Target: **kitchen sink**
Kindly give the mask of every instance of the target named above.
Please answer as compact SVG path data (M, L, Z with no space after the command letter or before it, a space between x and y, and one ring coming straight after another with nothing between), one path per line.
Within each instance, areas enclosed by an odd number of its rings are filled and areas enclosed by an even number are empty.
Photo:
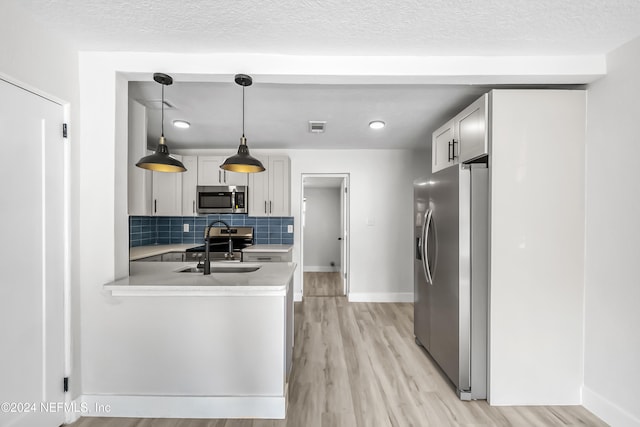
M256 265L239 265L236 264L232 265L211 265L211 273L245 273L257 271L262 266ZM203 274L203 269L192 266L179 269L177 272L182 273L196 273Z

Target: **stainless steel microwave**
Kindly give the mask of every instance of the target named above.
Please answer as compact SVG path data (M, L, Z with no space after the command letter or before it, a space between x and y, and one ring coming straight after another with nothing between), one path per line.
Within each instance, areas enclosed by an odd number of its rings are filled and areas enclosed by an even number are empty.
M227 213L247 213L247 186L197 186L197 213L202 214Z

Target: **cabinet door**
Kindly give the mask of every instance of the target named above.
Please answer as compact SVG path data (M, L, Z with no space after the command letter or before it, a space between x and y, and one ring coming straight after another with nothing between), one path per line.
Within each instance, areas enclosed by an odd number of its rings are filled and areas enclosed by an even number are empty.
M182 173L182 216L187 216L196 215L196 191L198 175L198 158L195 156L184 156L182 161L188 171Z
M248 175L250 174L244 173L232 172L223 170L222 176L223 180L223 185L236 186L248 186Z
M249 216L257 216L261 217L268 216L269 190L269 170L262 172L249 174L248 198L249 202L248 208ZM264 160L260 159L264 164Z
M139 159L152 153L147 148L147 116L146 107L136 101L130 100L128 114L128 214L133 215L148 216L152 214L152 172L139 168L135 164Z
M488 95L485 94L480 98L460 113L454 118L456 139L459 147L459 161L462 162L472 160L488 153L488 118L487 111Z
M269 216L290 216L290 161L288 157L284 156L271 156L268 162L269 186L269 195L268 212Z
M153 199L152 214L156 216L182 216L182 173L153 172ZM181 156L173 155L172 157L182 160Z
M454 121L450 120L444 125L432 133L432 173L436 172L443 169L456 164L455 149L453 145L454 137Z
M244 173L231 172L220 169L220 165L223 164L226 158L221 156L198 156L198 185L218 185L241 186L248 186L248 174Z
M224 162L224 158L216 156L198 156L198 172L197 185L224 185L223 171L219 166Z

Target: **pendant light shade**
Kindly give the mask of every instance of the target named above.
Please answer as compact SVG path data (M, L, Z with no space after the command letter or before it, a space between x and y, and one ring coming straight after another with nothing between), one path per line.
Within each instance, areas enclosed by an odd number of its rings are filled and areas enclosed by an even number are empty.
M159 172L183 172L187 170L180 161L170 156L169 150L164 135L164 86L172 85L173 81L172 77L162 73L154 73L153 77L156 82L162 85L162 101L161 106L162 110L161 123L161 135L156 149L154 153L140 159L135 165L141 168Z
M237 154L226 159L220 167L222 169L235 172L248 173L255 173L264 171L266 169L259 160L251 156L246 142L246 138L244 134L244 88L252 84L252 79L250 76L242 74L237 74L235 77L235 82L242 87L243 94L242 111L242 136L240 139L240 143Z

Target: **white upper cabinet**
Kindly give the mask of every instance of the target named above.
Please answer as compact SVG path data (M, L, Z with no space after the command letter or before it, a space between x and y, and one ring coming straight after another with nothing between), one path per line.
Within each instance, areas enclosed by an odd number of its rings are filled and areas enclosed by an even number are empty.
M434 132L432 136L432 172L436 172L455 164L455 155L453 143L454 139L454 125L452 119Z
M220 169L220 165L226 160L226 157L220 156L198 156L198 172L197 185L210 185L214 186L218 185L237 186L248 186L248 178L246 173L231 172Z
M195 156L183 156L182 161L187 170L186 172L182 173L182 216L196 216L196 190L198 183L197 181L198 177L198 158Z
M487 112L488 94L485 94L460 113L454 119L456 140L458 148L458 162L464 162L472 160L488 153L488 116Z
M152 214L152 172L139 168L136 165L139 159L152 153L147 148L147 116L146 107L139 103L133 100L129 100L128 119L128 211L129 215L148 216Z
M182 173L153 172L153 192L152 215L157 216L182 216ZM182 156L172 155L175 159L182 160Z
M249 174L249 215L262 217L267 216L290 216L291 211L290 204L290 159L286 156L271 156L269 157L260 159L267 169L265 172Z
M432 173L460 163L472 160L488 153L488 94L485 94L435 131L432 135Z
M269 189L269 216L290 216L291 211L290 204L290 159L285 156L271 156L268 161Z

